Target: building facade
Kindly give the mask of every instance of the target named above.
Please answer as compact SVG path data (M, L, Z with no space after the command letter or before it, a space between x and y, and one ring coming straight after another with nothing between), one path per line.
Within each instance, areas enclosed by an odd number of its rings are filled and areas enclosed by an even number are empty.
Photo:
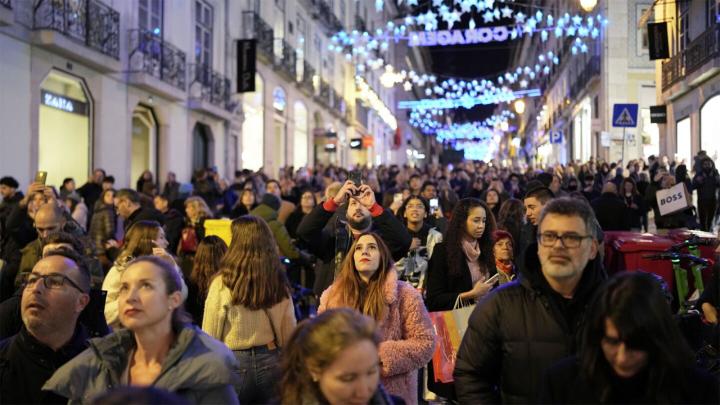
M583 52L572 37L556 37L551 34L547 42L542 42L539 35L525 38L514 57L514 66L536 65L539 55L553 52L559 63L552 65L549 73L529 85L540 89L542 96L524 100L525 110L520 116L517 123L518 132L509 136L517 136L523 141L515 142L530 160L540 165L577 161L586 162L593 156L612 161L627 160L658 153L659 135L657 126L650 123L650 106L654 105L655 79L653 62L649 62L647 35L645 31L636 29L638 22L651 5L652 0L602 0L589 12L581 9L578 1L564 0L537 2L547 12L557 17L565 14L582 16L584 19L601 15L609 21L596 38L586 37L583 41L587 49ZM636 127L625 129L613 127L613 104L639 104L639 110Z
M115 175L118 188L133 185L143 171L150 170L163 181L168 170L175 172L181 181L189 181L194 169L214 167L227 179L239 168L264 169L268 175L276 176L280 167L290 165L297 167L323 162L339 164L405 162L404 143L395 144L395 130L390 130L369 105L356 101L357 87L353 64L328 49L330 36L339 30L367 24L369 28L389 17L392 3L378 13L370 2L342 0L237 0L42 0L34 1L0 0L0 90L0 144L0 173L12 175L26 185L37 170L48 170L48 183L59 185L64 177L73 177L82 184L95 166ZM258 39L256 92L236 94L237 39ZM394 115L393 89L383 89L372 75L365 79ZM359 137L362 148L350 149L350 142ZM393 46L386 60L393 61Z
M662 61L656 61L656 79L662 85L657 88L657 104L666 106L667 112L666 123L660 125L661 141L661 153L675 159L685 161L691 169L692 159L700 150L705 150L717 163L720 156L720 137L717 132L720 127L720 32L718 21L718 0L709 0L687 1L679 0L675 2L660 2L653 7L649 20L667 22L668 31L670 58Z

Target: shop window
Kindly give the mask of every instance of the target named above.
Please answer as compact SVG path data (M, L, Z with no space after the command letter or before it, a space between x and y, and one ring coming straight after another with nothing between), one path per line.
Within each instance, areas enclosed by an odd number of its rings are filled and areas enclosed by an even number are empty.
M692 165L691 136L691 127L690 118L688 117L677 122L676 127L676 140L677 150L676 157L683 160L687 164Z
M256 91L252 93L242 93L242 100L244 119L242 126L241 168L256 171L263 166L264 152L264 81L261 76L256 75Z
M307 152L308 148L308 111L304 104L300 102L296 102L294 106L294 125L293 148L293 164L296 169L302 167L307 166L308 162L308 156Z
M156 166L157 144L157 123L152 109L140 105L133 111L131 142L131 180L135 180L139 178L144 171L148 170L157 174Z
M73 177L77 183L81 184L85 182L92 166L92 139L91 130L92 108L92 99L84 83L81 79L58 72L52 71L42 83L40 90L38 145L38 170L47 171L47 184L59 187L65 177Z
M700 135L700 149L705 150L710 157L717 163L720 158L720 136L716 135L720 126L720 95L716 95L708 100L701 108L700 119L701 128Z

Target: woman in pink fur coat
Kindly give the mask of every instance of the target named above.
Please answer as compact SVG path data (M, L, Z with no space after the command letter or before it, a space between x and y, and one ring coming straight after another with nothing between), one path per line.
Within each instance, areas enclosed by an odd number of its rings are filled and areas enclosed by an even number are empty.
M400 396L409 404L417 404L417 370L429 362L432 357L435 342L431 321L419 293L410 285L397 279L389 249L380 237L373 233L367 233L360 236L352 246L335 281L321 296L319 311L340 307L349 307L375 319L378 323L381 337L379 352L381 363L381 382L390 394Z

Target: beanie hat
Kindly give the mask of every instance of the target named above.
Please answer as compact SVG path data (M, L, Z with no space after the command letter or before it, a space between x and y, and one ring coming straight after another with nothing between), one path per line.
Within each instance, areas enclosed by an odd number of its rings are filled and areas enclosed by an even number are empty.
M275 211L278 211L280 207L281 203L277 196L273 194L269 193L265 193L262 198L261 203L268 206Z

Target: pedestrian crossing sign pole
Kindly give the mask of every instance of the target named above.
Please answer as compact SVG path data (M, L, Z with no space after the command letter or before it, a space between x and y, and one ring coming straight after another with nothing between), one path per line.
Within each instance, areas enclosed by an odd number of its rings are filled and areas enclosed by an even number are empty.
M613 108L612 127L623 127L623 135L622 158L624 164L625 162L626 128L630 127L633 128L637 126L638 108L638 104L614 104Z

